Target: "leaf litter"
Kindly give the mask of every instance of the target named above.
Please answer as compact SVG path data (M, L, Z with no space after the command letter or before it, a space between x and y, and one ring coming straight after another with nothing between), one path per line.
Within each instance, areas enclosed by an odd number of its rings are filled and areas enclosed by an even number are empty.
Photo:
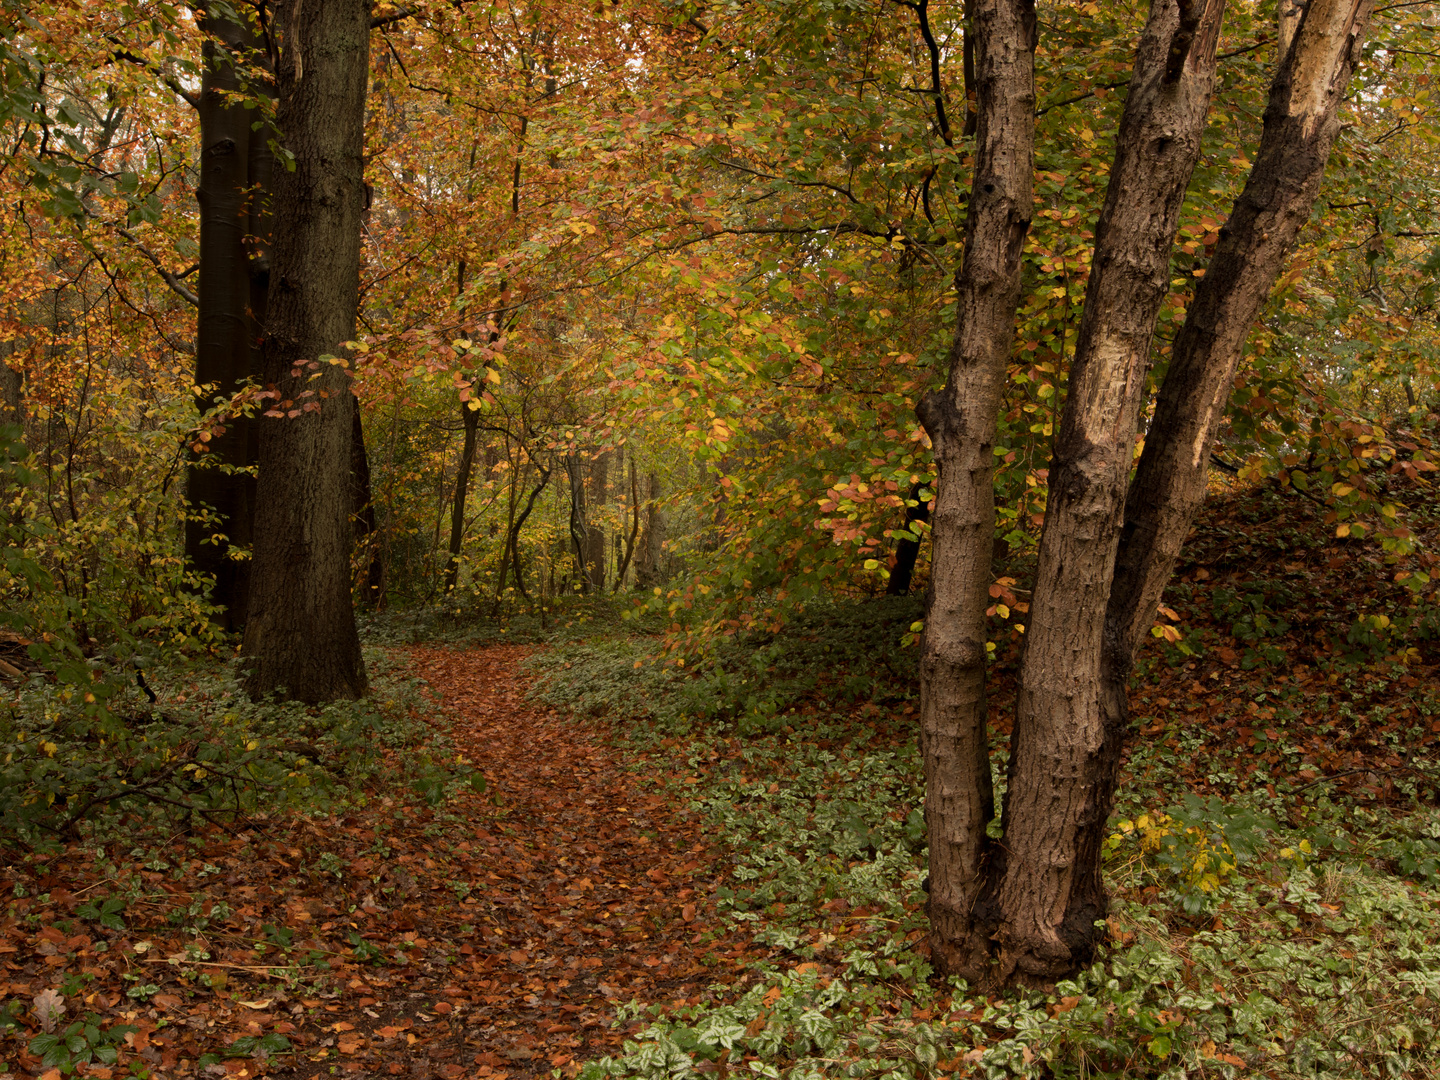
M413 649L413 665L440 698L437 716L484 782L433 808L417 799L385 796L338 816L256 816L236 836L214 828L155 852L77 845L0 866L5 912L0 924L0 1060L48 1080L79 1060L31 1052L37 1037L69 1019L86 1021L72 1045L126 1028L111 1062L96 1057L79 1068L85 1076L298 1076L525 1077L576 1070L580 1061L613 1052L640 1024L616 1025L617 1006L633 999L682 1007L704 1004L762 948L717 918L712 900L719 872L698 820L640 784L643 760L620 760L600 723L575 721L526 701L527 682L515 671L527 648L498 645L480 650Z

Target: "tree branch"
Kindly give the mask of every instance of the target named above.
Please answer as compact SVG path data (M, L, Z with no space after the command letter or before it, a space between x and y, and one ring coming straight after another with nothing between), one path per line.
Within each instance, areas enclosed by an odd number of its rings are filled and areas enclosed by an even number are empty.
M164 71L153 62L124 48L115 36L107 34L107 40L118 47L111 52L111 61L121 61L139 66L160 78L164 85L198 111L200 105L200 99L198 95L188 90L171 74Z
M372 30L399 22L418 14L419 8L408 6L403 6L386 15L372 16L369 25Z
M159 257L126 229L117 229L117 233L132 244L145 259L150 262L167 285L186 302L198 309L199 297L185 285L182 278L188 275L189 271L182 275L178 275L166 269Z
M1097 84L1090 90L1067 99L1063 99L1037 109L1036 113L1037 117L1055 109L1061 108L1095 96L1096 92L1101 90L1116 89L1128 86L1131 78L1127 77L1114 82ZM1271 37L1265 37L1248 46L1216 56L1217 62L1243 55L1265 47L1273 43L1275 39Z
M914 11L929 55L931 74L931 87L928 92L933 98L938 132L947 147L954 147L953 137L946 109L941 76L941 51L932 29L928 15L929 0L895 0L895 2Z

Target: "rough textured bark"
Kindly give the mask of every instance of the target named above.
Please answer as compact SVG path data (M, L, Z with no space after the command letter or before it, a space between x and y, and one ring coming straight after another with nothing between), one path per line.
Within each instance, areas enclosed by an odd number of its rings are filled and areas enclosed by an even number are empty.
M1281 54L1265 114L1260 146L1246 186L1234 205L1175 344L1127 503L1114 584L1107 606L1105 698L1110 724L1124 725L1127 707L1125 692L1134 653L1151 626L1165 585L1206 490L1209 459L1247 336L1312 208L1339 127L1338 111L1358 59L1374 0L1311 0L1289 36L1289 49ZM1287 3L1281 20L1294 18Z
M977 913L979 932L1000 942L998 980L1049 981L1072 973L1093 956L1107 906L1100 870L1100 845L1113 801L1120 740L1107 736L1099 696L1104 619L1159 308L1169 289L1171 251L1188 184L1197 161L1213 86L1224 0L1154 0L1141 40L1117 137L1107 194L1097 223L1094 255L1061 426L1050 468L1048 499L1018 697L1003 827L1004 840L989 868L986 897Z
M203 71L199 107L201 150L197 197L200 213L200 258L195 383L214 387L214 394L229 396L260 369L260 325L265 316L269 266L269 210L267 204L273 165L268 130L252 131L256 110L244 108L239 96L263 92L267 87L245 84L236 62L256 54L255 32L246 20L230 18L230 8L210 3L204 11ZM232 550L252 547L256 478L241 470L256 464L255 422L242 416L231 418L203 456L192 461L187 471L187 498L193 505L210 507L216 520L186 522L186 557L192 567L215 578L214 601L222 609L216 619L229 630L240 627L246 619L251 562L233 557Z
M925 762L932 962L941 974L971 974L986 962L988 945L971 933L971 913L979 893L987 826L994 815L986 724L985 679L985 624L994 524L992 474L997 412L1014 334L1014 321L1021 290L1021 256L1032 213L1033 189L1035 11L1032 0L971 0L976 121L973 179L964 234L964 262L957 275L956 327L946 388L923 398L918 412L932 441L939 474L934 514L932 572L921 661L921 745ZM937 108L942 137L950 137Z
M365 199L362 164L364 107L368 70L369 11L365 0L307 0L276 11L283 46L277 73L279 96L277 122L294 169L277 170L274 186L275 235L263 356L263 379L280 394L271 415L259 421L259 475L250 609L243 649L249 664L247 688L255 697L280 690L295 700L319 702L363 695L367 685L354 618L349 577L351 539L349 485L354 400L344 368L317 360L354 336L359 280L360 225Z

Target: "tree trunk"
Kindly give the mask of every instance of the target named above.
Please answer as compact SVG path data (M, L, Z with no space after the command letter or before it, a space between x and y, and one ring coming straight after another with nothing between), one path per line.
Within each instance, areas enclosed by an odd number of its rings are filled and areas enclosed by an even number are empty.
M1106 733L1100 701L1102 636L1125 497L1150 362L1151 339L1160 307L1169 290L1171 250L1187 188L1198 157L1213 84L1224 0L1154 0L1142 35L1116 142L1107 195L1097 225L1093 261L1060 430L1049 473L1049 492L1017 703L1003 826L1004 839L989 865L975 932L1000 943L997 980L1042 983L1069 975L1093 957L1107 905L1100 870L1100 847L1114 795L1120 733Z
M509 538L513 529L518 505L518 488L524 478L525 464L521 461L511 459L508 474L508 489L506 523L504 532L505 540L503 544L493 608L494 613L498 615L499 607L506 585L510 556ZM510 443L507 437L507 458L509 458ZM520 458L521 453L518 447L514 458Z
M1339 129L1338 110L1359 57L1374 0L1312 0L1289 35L1290 48L1281 54L1271 89L1255 164L1225 226L1176 341L1126 507L1114 585L1107 603L1105 697L1108 724L1123 728L1127 714L1126 687L1135 652L1151 626L1165 585L1206 490L1209 460L1246 339L1317 197L1328 157ZM1282 4L1282 20L1290 18L1288 2Z
M263 380L279 394L259 424L259 472L250 609L243 647L250 666L246 687L255 698L275 692L309 703L361 696L367 688L350 591L349 477L354 400L344 368L318 360L354 336L359 284L360 223L364 205L363 128L368 69L369 10L365 0L308 0L278 10L276 24L282 33L277 120L294 167L276 172L274 191L275 236L264 348Z
M583 591L589 592L590 580L586 567L586 547L587 535L583 469L577 454L566 454L565 464L570 491L569 533L575 559L575 571Z
M203 69L199 108L201 151L197 197L200 213L200 256L195 381L212 388L211 396L230 397L260 369L259 328L265 316L269 268L269 198L273 161L269 146L270 130L251 131L257 111L245 108L240 98L270 89L244 81L236 66L238 58L252 59L257 43L251 25L228 17L229 9L207 4L203 19ZM256 478L244 469L256 463L255 423L250 417L232 416L204 454L193 458L187 469L187 500L196 507L209 507L215 516L210 522L187 520L185 538L187 562L216 581L212 599L222 609L216 618L227 629L238 629L246 619L251 563L235 554L252 546ZM200 400L202 411L212 404L209 398Z
M517 591L528 601L530 597L524 582L518 546L518 538L535 505L536 501L547 485L553 468L545 468L536 460L535 465L540 475L539 481L529 494L525 506L518 516L514 518L507 532L505 554L502 558L508 557L508 565L513 567ZM502 562L502 570L499 587L497 591L497 603L505 589L505 569L506 563Z
M466 504L475 455L480 414L478 409L471 408L471 402L461 402L461 409L463 428L463 441L452 501L451 524L445 580L445 592L453 592L457 584L460 555L463 542Z
M367 450L365 444L361 413L358 400L353 403L351 462L351 514L354 532L353 541L356 558L354 590L362 605L373 609L382 606L384 599L384 559L378 542L379 537Z
M887 583L886 594L890 596L905 596L909 594L921 545L919 537L915 540L901 540L896 544L895 563ZM915 523L928 523L930 515L929 500L919 499L924 485L916 484L910 493L906 513L906 529L914 529Z
M971 25L977 108L973 179L964 234L964 260L956 278L956 327L946 388L923 398L918 411L931 439L939 471L933 533L932 577L921 657L921 745L925 763L932 963L942 975L972 973L985 962L989 945L970 934L972 910L979 895L987 826L994 815L987 736L985 691L986 615L994 524L993 453L997 416L1014 334L1014 321L1021 290L1021 257L1031 218L1035 96L1033 68L1036 28L1033 0L973 0ZM941 99L937 96L937 125L943 138L950 140Z
M614 592L618 592L622 587L634 554L641 524L640 505L638 486L638 475L632 458L629 469L630 485L630 505L632 516L632 527L624 546L624 556L617 570Z
M663 579L662 566L664 534L664 518L658 504L661 493L661 484L657 474L651 471L647 476L647 494L643 532L639 544L640 557L636 567L636 586L646 590L660 584Z
M589 590L598 593L603 593L607 576L605 556L606 546L604 528L598 523L589 523L586 532L585 561ZM590 504L597 507L603 506L607 499L609 452L597 456L590 468L591 493Z
M23 357L15 357L15 353L14 342L0 342L0 423L21 426L23 435L24 419L23 394L24 376L22 368L10 367L10 360L14 356L17 363L23 364Z

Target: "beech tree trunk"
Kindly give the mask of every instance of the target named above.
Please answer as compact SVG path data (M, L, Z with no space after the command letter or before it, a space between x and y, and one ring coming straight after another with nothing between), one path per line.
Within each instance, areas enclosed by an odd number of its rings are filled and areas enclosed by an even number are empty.
M582 591L589 592L590 579L586 566L586 549L587 537L583 466L577 454L567 454L565 464L570 490L569 534L575 559L575 573L579 581Z
M1260 145L1248 180L1220 234L1216 250L1200 282L1175 345L1126 506L1115 577L1106 615L1105 699L1108 724L1122 729L1128 712L1125 690L1136 650L1153 624L1161 596L1206 490L1210 457L1247 336L1313 207L1339 126L1338 111L1359 57L1374 0L1312 0L1296 18L1296 6L1284 0L1281 6L1281 51L1266 110Z
M497 609L506 587L507 569L513 567L517 591L528 601L530 597L525 583L518 542L522 530L534 508L536 501L547 485L554 467L552 463L548 469L538 459L534 463L540 478L528 495L526 504L517 517L513 517L507 531L496 595Z
M195 380L214 389L200 404L204 411L215 395L228 397L260 370L260 327L265 317L269 269L269 196L273 167L269 129L251 130L258 112L244 107L242 99L271 89L244 81L236 65L243 58L254 60L257 40L249 22L231 18L227 6L206 4L199 115L201 138L199 181L195 194L201 211ZM246 620L251 562L234 556L252 546L256 480L253 474L237 471L255 465L258 448L253 419L239 415L226 421L223 433L209 443L206 453L190 460L185 490L190 504L213 511L211 522L186 521L186 559L193 568L215 578L213 600L221 609L216 618L225 629L238 629Z
M1112 805L1119 746L1118 732L1107 737L1100 701L1102 637L1123 508L1150 364L1152 335L1161 304L1169 290L1171 249L1188 185L1199 154L1213 83L1224 0L1153 0L1123 110L1105 202L1098 219L1091 273L1068 383L1068 394L1049 474L1048 498L1016 709L1003 835L991 861L976 932L999 941L999 981L1052 982L1089 961L1100 938L1107 902L1100 873L1100 845Z
M263 379L279 395L259 424L259 472L250 611L242 650L250 663L246 689L256 698L274 692L309 703L361 696L367 689L350 592L350 469L354 400L344 368L318 359L354 336L359 284L360 224L364 207L363 126L368 70L369 10L365 0L306 0L275 12L283 47L277 73L279 96L277 123L294 168L276 171L274 190L275 235L263 356Z
M10 359L14 354L14 342L0 343L0 423L18 425L23 429L24 424L23 389L24 380L23 371L10 366Z
M629 468L630 490L630 508L632 516L632 524L630 532L624 543L624 555L618 566L613 591L618 592L623 586L626 575L635 553L637 537L639 536L641 520L637 470L632 457Z
M920 741L925 764L932 962L943 975L973 972L987 961L988 946L971 933L971 915L979 895L988 826L994 815L987 732L985 682L987 605L994 531L993 443L1021 291L1021 257L1032 214L1036 26L1033 0L973 0L971 27L977 112L973 179L964 234L964 260L956 278L956 327L946 388L923 398L918 411L931 440L939 472L934 513L932 577L921 657ZM937 98L937 123L944 138L950 137Z

